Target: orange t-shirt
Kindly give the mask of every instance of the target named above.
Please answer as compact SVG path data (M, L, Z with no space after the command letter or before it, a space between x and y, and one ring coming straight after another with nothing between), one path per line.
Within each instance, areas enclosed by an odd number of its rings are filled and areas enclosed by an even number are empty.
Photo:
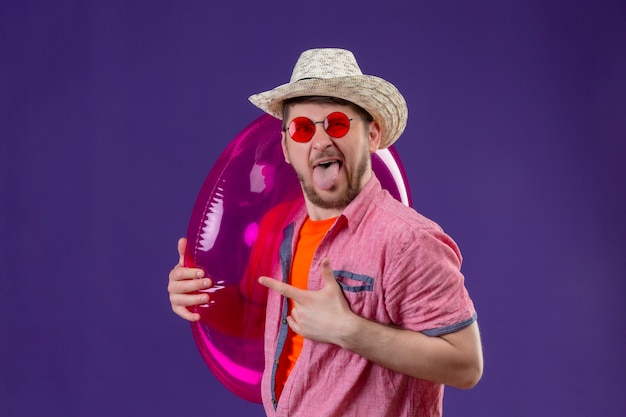
M289 279L289 283L294 286L301 289L307 289L308 285L308 279L313 257L318 246L328 230L334 223L337 217L325 220L315 221L307 218L300 231L297 243ZM276 397L279 398L286 383L288 377L295 364L303 345L303 337L295 333L289 327L287 338L280 359L280 364L277 370L276 379ZM293 302L290 299L289 306L290 311L293 306Z

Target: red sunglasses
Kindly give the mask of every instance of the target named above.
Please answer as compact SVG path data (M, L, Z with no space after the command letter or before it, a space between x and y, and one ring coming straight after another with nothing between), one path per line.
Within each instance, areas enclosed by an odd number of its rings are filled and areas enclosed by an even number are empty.
M288 131L291 138L296 142L305 143L311 140L316 130L316 124L323 124L325 132L332 138L340 138L346 135L350 129L350 121L361 118L350 118L345 114L341 112L334 112L330 114L322 121L315 122L306 117L297 117L291 121L288 127L283 131Z

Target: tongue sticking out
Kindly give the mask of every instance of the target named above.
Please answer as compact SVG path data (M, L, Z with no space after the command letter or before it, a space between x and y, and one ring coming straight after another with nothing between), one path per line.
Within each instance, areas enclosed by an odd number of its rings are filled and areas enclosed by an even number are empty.
M313 178L315 183L320 189L325 190L329 190L335 185L339 172L339 162L332 162L334 163L318 165L314 169L313 174Z

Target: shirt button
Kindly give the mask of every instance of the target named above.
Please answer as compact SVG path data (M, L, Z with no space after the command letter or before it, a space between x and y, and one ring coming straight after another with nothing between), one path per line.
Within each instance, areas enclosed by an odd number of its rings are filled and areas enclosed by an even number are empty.
M287 320L284 318L283 317L282 322L283 324L287 324Z

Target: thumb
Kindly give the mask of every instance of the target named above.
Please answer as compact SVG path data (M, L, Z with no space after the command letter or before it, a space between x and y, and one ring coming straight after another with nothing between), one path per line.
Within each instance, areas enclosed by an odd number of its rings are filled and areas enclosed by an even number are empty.
M179 263L180 265L184 265L184 259L187 243L187 239L183 237L178 240L178 245Z

